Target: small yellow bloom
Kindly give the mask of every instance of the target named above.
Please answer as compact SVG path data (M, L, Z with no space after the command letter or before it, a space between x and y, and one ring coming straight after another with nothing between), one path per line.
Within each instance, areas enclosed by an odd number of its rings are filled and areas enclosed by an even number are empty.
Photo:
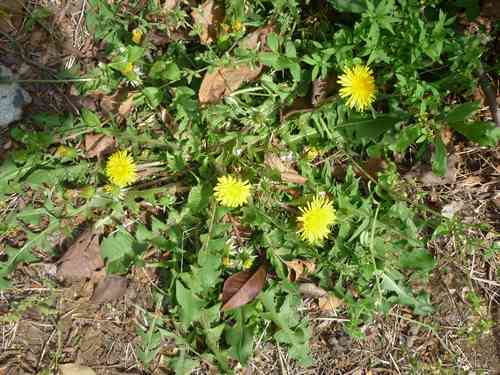
M55 153L55 155L59 157L59 158L63 158L68 157L72 155L72 149L63 145L59 145Z
M319 196L316 196L312 201L308 203L306 207L301 207L300 210L303 214L297 219L300 223L301 228L297 231L302 239L312 244L318 244L323 240L327 238L330 232L332 226L335 222L336 214L331 201L327 198Z
M243 181L239 179L235 178L231 176L223 176L218 178L218 182L214 189L215 192L214 195L217 201L223 205L229 207L236 207L244 205L248 200L250 196L250 189L251 187L248 181Z
M375 99L375 83L372 70L368 67L363 65L357 65L352 68L346 68L343 75L340 76L338 82L342 87L339 92L342 98L347 98L347 104L351 109L355 109L359 111L363 111L371 105Z
M312 161L318 157L319 155L320 157L320 151L315 147L314 146L306 148L306 158L308 161Z
M229 256L224 256L222 262L225 267L230 267L232 263L232 261Z
M242 30L243 26L243 25L240 20L235 20L237 21L234 21L232 25L232 29L236 32L238 32Z
M130 62L125 65L125 66L121 71L122 74L125 75L129 74L130 73L134 70L134 65Z
M143 32L139 29L137 28L132 31L132 41L136 44L140 44L142 40L143 34Z
M242 268L246 270L252 267L253 263L253 259L249 258L245 260L244 259L242 266Z
M136 167L132 156L128 155L127 151L118 151L113 154L109 159L106 166L106 173L110 181L114 184L120 187L124 187L133 183L137 180Z

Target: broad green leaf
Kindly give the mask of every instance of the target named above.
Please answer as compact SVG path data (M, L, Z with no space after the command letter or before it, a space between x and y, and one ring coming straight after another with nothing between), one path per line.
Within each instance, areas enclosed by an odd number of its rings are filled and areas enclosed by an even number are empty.
M100 127L101 123L100 119L96 113L85 108L82 108L81 111L82 121L83 119L84 124L90 127L94 127L95 128Z
M236 316L236 323L232 326L226 326L226 341L230 346L230 354L245 366L252 355L254 339L254 326L246 324L244 317L243 308L235 309L234 315Z
M164 98L164 91L159 88L155 87L145 87L142 92L146 98L148 103L153 109L159 106L160 105Z
M439 176L444 176L447 171L447 152L446 147L440 137L437 137L434 142L435 148L432 158L432 169L435 174Z
M471 123L457 123L449 124L451 127L463 135L470 140L477 143L482 146L490 146L492 147L497 145L500 139L500 128L496 126L494 122L473 122Z
M480 108L480 104L478 100L473 102L470 102L457 105L449 112L446 115L446 121L451 125L457 123L462 123L470 116Z
M202 308L204 305L203 301L198 298L193 292L186 288L184 286L178 279L176 282L176 299L180 306L180 318L184 325L189 326L199 319L202 313Z
M351 134L352 138L358 140L372 140L376 138L387 131L393 129L394 125L401 121L401 118L388 115L381 115L376 118L372 119L361 120L355 121L350 121L342 124L339 128L344 131Z
M436 263L434 259L430 253L425 249L416 249L414 250L401 253L399 260L401 267L414 269L419 270L426 272L431 271L434 267Z
M121 228L116 232L104 239L101 244L101 255L105 261L108 272L113 273L126 273L134 255L133 247L133 238L125 229Z
M182 350L180 356L172 359L169 362L169 366L174 369L176 375L180 375L191 374L192 370L199 365L199 361L195 360L191 358L186 355L185 350Z
M366 5L365 1L361 0L328 0L329 3L336 9L341 12L360 13L362 13L366 11Z

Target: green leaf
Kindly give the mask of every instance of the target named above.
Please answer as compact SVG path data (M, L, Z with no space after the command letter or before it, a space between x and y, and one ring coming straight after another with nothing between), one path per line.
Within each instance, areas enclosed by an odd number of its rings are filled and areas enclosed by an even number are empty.
M386 291L397 293L396 294L398 298L397 298L396 302L413 307L417 313L422 314L427 314L432 312L432 307L425 301L420 300L414 297L410 291L404 286L399 284L385 273L382 273L382 278L381 287Z
M160 88L154 87L145 87L142 92L146 98L148 103L153 109L159 106L163 100L164 98L164 92Z
M339 128L344 131L350 134L353 139L372 140L376 138L387 131L393 129L394 125L401 121L401 118L388 115L381 115L376 118L372 119L361 120L355 121L350 121L342 124Z
M432 255L425 249L417 249L412 251L404 252L400 255L400 259L399 259L401 267L414 269L419 270L426 272L431 271L434 267L436 263Z
M341 12L360 13L361 13L365 12L367 8L364 0L328 0L329 3L336 9Z
M278 52L279 46L279 38L277 34L273 32L272 32L267 35L267 46L274 52Z
M191 325L200 318L204 304L193 292L186 288L184 286L178 279L176 282L176 299L180 306L180 318L183 324L187 326Z
M169 362L169 366L174 369L176 375L180 375L191 374L192 370L198 366L199 366L199 361L193 359L185 355L185 350L182 350L180 356L176 358L171 359Z
M455 123L462 123L470 116L480 108L480 102L478 101L471 102L460 104L454 107L451 111L446 114L446 121L451 125Z
M134 256L134 252L132 247L133 243L133 238L125 229L121 228L116 232L104 239L101 244L101 255L105 261L107 269L109 273L126 273Z
M451 127L463 135L470 140L477 143L482 146L490 146L492 147L497 145L500 139L500 128L496 126L494 122L473 122L471 123L457 123L449 124Z
M434 139L435 150L432 157L432 169L435 174L439 176L444 176L447 171L447 152L446 147L440 137L436 137L435 141Z
M233 311L236 316L236 322L233 327L227 326L226 329L226 341L230 346L230 352L231 356L237 359L241 364L245 366L252 355L254 338L254 327L247 324L245 322L244 316L242 307Z
M101 122L97 114L85 108L82 108L81 111L82 119L85 125L96 128L101 126Z

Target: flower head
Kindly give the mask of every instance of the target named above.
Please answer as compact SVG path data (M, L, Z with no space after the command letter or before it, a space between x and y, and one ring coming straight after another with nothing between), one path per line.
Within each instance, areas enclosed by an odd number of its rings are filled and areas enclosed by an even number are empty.
M339 92L341 97L347 98L347 105L352 109L354 108L359 111L363 111L368 108L375 99L375 83L372 70L368 67L363 65L355 65L354 67L345 69L344 74L340 76L338 82L342 87Z
M239 179L235 178L231 176L223 176L218 178L218 183L214 189L215 193L214 193L216 200L225 206L232 207L236 207L244 205L248 200L250 196L250 189L251 187L248 181L243 181Z
M128 155L128 151L118 151L111 156L107 162L106 167L106 173L110 181L114 184L120 187L124 187L133 183L137 180L136 167L132 156Z
M132 72L134 71L134 65L132 63L128 62L120 71L123 75L127 75Z
M143 34L142 30L141 30L137 28L132 31L132 41L136 44L140 44L142 40Z
M319 196L316 196L312 201L308 203L306 207L301 207L300 210L303 214L296 219L299 221L301 226L298 232L301 238L312 244L318 244L329 235L331 227L335 222L336 215L331 201L327 198Z

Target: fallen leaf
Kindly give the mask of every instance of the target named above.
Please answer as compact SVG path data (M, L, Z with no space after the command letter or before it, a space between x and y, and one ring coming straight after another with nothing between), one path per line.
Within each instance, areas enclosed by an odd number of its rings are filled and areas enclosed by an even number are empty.
M369 180L368 176L376 180L378 179L378 172L382 172L387 168L387 164L384 159L378 157L374 157L360 163L360 168L355 165L353 167L354 173L365 180Z
M267 264L263 263L257 270L253 271L250 270L239 272L231 276L224 282L222 300L223 304L222 311L226 311L237 308L250 302L260 293L264 286L267 274Z
M218 4L213 0L207 0L201 4L198 8L193 9L192 13L191 13L195 27L201 26L200 43L206 45L211 44L217 37L217 27L224 19L224 8Z
M310 261L303 260L297 259L299 260L286 261L285 263L288 268L288 279L293 282L300 280L305 273L313 273L315 270L315 264Z
M90 278L95 271L103 267L104 263L100 254L99 235L90 228L83 232L68 249L58 262L57 278L69 282L77 281Z
M403 176L406 179L415 178L419 180L424 186L432 186L450 184L454 184L456 181L458 157L455 155L451 155L448 157L447 168L448 168L444 176L438 176L433 173L430 166L420 166L415 168Z
M304 184L308 179L302 176L294 169L289 165L285 164L285 163L279 156L272 154L266 154L264 162L267 166L280 172L280 176L282 180L288 182L298 184Z
M445 217L450 219L459 211L464 207L464 202L462 201L455 201L450 203L443 206L441 211L441 215Z
M254 50L258 48L261 50L265 49L267 46L267 35L270 33L275 31L276 29L274 24L269 24L259 28L253 31L244 37L238 44L240 48Z
M324 296L328 294L328 292L322 288L312 283L301 283L298 288L300 293L305 297L319 298Z
M179 0L166 0L164 4L163 5L163 10L170 11L174 9L178 6Z
M116 142L115 138L110 136L94 133L88 133L85 137L85 149L87 158L91 158L96 157L100 158L114 149Z
M92 296L91 301L96 304L101 304L111 302L120 298L124 295L126 291L128 286L128 282L127 278L121 276L113 275L108 275L100 281L97 286Z
M198 97L201 104L209 104L218 102L221 99L239 88L243 83L253 81L258 78L264 66L260 65L253 67L246 64L240 64L233 67L221 67L217 68L212 72L207 72L204 77L199 90Z
M59 369L60 375L96 375L95 371L89 367L81 365L74 363L71 363L67 364L63 364L59 365Z
M344 303L342 300L331 294L330 294L323 296L318 299L318 304L321 311L326 312L333 312L339 307L343 305Z
M482 184L481 183L481 176L476 176L472 175L467 177L459 183L463 186L466 187L471 187Z
M127 94L127 99L122 102L119 106L118 108L118 112L121 116L125 118L131 111L134 105L134 98L136 93L135 92L131 92Z
M311 104L315 107L319 105L324 102L329 95L330 94L337 89L337 75L333 73L328 75L325 79L317 79L312 82Z

